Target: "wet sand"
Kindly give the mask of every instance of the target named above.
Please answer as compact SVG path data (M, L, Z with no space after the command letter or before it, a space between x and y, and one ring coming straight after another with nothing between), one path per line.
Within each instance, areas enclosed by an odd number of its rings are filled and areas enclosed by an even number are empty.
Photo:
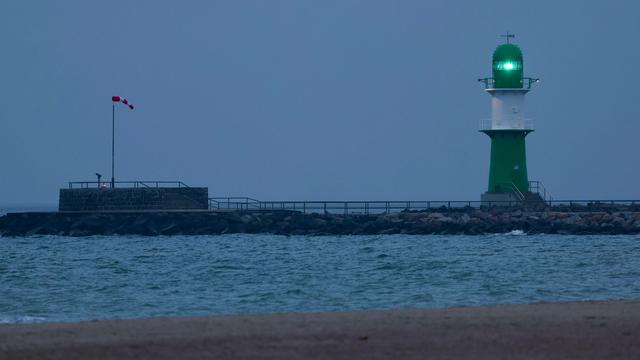
M623 301L558 303L418 310L399 310L314 313L262 314L257 315L163 318L36 324L0 324L0 359L292 359L563 359L640 359L640 300Z

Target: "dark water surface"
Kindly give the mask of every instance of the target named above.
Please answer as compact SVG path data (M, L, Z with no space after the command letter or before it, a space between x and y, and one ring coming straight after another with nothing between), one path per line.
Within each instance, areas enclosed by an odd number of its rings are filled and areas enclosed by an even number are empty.
M640 298L640 236L569 236L547 235L524 236L506 235L482 236L407 236L403 235L323 237L256 235L224 235L217 236L137 237L133 236L73 238L55 236L0 238L0 323L125 318L173 315L233 314L238 313L441 307L485 304L604 299Z

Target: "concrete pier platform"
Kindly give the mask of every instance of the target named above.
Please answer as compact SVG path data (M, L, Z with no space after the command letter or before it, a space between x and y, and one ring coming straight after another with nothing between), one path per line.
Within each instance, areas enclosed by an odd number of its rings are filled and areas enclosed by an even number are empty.
M139 187L117 188L97 188L80 188L60 189L59 200L59 211L106 211L129 210L208 210L208 188L204 187Z

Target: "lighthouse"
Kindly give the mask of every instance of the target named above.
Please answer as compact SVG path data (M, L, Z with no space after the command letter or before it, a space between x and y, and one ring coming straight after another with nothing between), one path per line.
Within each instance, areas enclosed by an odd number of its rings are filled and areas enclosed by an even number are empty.
M491 119L481 120L480 131L488 135L491 141L491 149L488 187L487 192L481 195L481 200L485 202L508 203L538 198L537 194L531 193L527 171L525 139L529 133L533 132L533 121L525 117L524 106L525 95L531 90L532 84L537 83L538 79L524 77L524 64L522 52L518 46L509 41L515 36L509 33L501 36L506 37L506 42L495 49L492 60L492 77L478 79L485 85L485 90L491 97Z

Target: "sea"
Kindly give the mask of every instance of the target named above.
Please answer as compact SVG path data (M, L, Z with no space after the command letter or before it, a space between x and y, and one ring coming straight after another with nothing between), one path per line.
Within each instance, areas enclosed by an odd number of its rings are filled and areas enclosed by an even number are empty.
M423 236L401 235L353 236L292 236L233 234L228 235L151 237L133 236L62 237L56 236L0 237L0 323L56 322L172 316L298 312L344 311L370 309L426 308L548 302L640 298L640 236L601 236L531 235L516 231L511 233L481 236Z

